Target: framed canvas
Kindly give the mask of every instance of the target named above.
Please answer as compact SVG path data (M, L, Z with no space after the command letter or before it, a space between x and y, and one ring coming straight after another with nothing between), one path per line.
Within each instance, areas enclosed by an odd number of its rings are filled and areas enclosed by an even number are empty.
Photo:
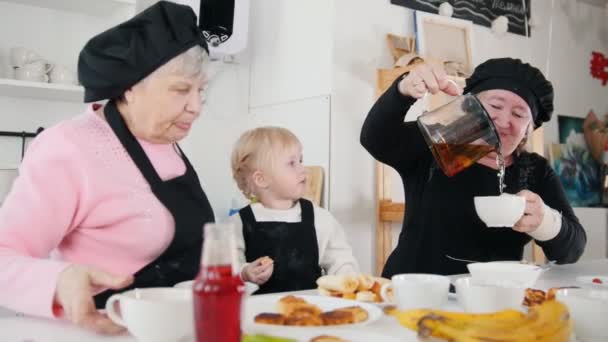
M471 21L458 19L417 11L415 12L416 24L416 39L419 55L426 59L440 60L446 62L460 63L464 71L469 74L474 70L472 53L473 49L472 44L472 29L473 25Z
M573 207L595 207L601 205L601 199L602 191L600 180L599 167L597 163L590 155L589 151L578 144L573 144L572 142L563 144L551 144L549 151L550 163L561 182L568 200Z

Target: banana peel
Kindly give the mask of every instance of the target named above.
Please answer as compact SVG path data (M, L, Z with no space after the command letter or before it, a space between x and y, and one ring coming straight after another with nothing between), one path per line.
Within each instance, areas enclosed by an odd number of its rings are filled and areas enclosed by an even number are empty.
M573 324L566 306L558 301L552 300L535 307L530 308L527 314L514 310L505 310L494 313L482 314L476 314L435 310L419 310L401 311L394 309L386 312L390 315L396 317L400 324L410 329L417 331L420 338L436 337L450 341L467 342L480 342L484 341L501 342L547 341L556 342L567 342L571 336Z

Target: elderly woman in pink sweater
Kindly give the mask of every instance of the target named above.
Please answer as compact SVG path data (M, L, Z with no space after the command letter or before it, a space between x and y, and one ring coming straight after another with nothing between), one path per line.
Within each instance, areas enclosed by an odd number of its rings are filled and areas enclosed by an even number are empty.
M27 314L68 319L79 325L101 333L116 333L122 330L97 310L114 291L135 287L168 286L196 277L201 254L203 225L214 220L213 212L194 170L177 143L186 136L201 110L201 92L205 85L204 61L207 57L207 46L197 26L195 14L189 7L161 1L128 21L92 38L81 51L78 68L79 78L85 89L85 102L90 103L83 114L47 129L31 144L12 189L0 211L0 306ZM93 102L108 99L105 105Z

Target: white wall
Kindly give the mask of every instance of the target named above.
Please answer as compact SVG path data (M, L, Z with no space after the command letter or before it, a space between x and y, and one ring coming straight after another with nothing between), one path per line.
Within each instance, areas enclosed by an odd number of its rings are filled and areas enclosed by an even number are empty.
M331 111L331 140L326 143L330 158L329 190L330 194L329 208L343 225L364 271L372 271L374 252L375 195L372 159L358 143L362 123L374 100L375 68L391 66L384 38L386 33L413 34L413 12L402 7L390 5L389 0L308 0L252 0L249 48L231 64L216 64L213 69L218 72L212 81L203 115L183 144L200 175L218 216L224 217L237 191L230 176L229 155L232 145L240 133L254 122L255 113L270 111L273 105L294 103L309 98L330 95ZM531 39L509 34L503 37L495 37L486 27L474 26L474 56L476 64L490 57L507 56L520 57L545 70L549 64L549 77L556 83L556 112L584 115L589 104L602 113L608 110L608 99L601 93L606 91L588 78L588 58L592 49L608 52L607 42L599 39L607 23L601 12L587 5L577 5L571 0L555 0L555 8L551 11L551 1L533 1L533 11L538 15L542 25L533 31ZM61 13L0 2L0 55L5 55L8 48L32 37L33 47L64 63L75 62L80 46L91 36L105 28L109 21L86 16ZM80 104L33 101L0 97L0 129L30 130L79 113L82 108ZM62 45L46 43L46 32L33 31L31 21L47 23L48 27L74 25L77 36L69 41L56 38ZM580 212L590 226L606 230L605 209ZM547 126L549 140L556 136L556 129L552 123ZM549 13L554 13L553 34L549 33L550 26ZM21 23L27 24L24 31L9 29ZM307 129L315 130L315 122L309 122ZM549 44L552 52L547 64ZM4 24L5 20L10 21L8 30ZM12 14L6 20L4 13Z

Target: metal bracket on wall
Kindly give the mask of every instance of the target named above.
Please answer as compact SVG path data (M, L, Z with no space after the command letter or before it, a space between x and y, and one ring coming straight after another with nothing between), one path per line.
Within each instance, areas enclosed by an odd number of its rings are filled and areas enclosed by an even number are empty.
M21 138L22 140L21 156L22 160L25 152L25 143L27 138L32 138L36 137L39 133L43 131L44 129L43 127L39 127L34 134L34 132L29 132L23 131L19 132L7 131L0 131L0 137L12 137Z

